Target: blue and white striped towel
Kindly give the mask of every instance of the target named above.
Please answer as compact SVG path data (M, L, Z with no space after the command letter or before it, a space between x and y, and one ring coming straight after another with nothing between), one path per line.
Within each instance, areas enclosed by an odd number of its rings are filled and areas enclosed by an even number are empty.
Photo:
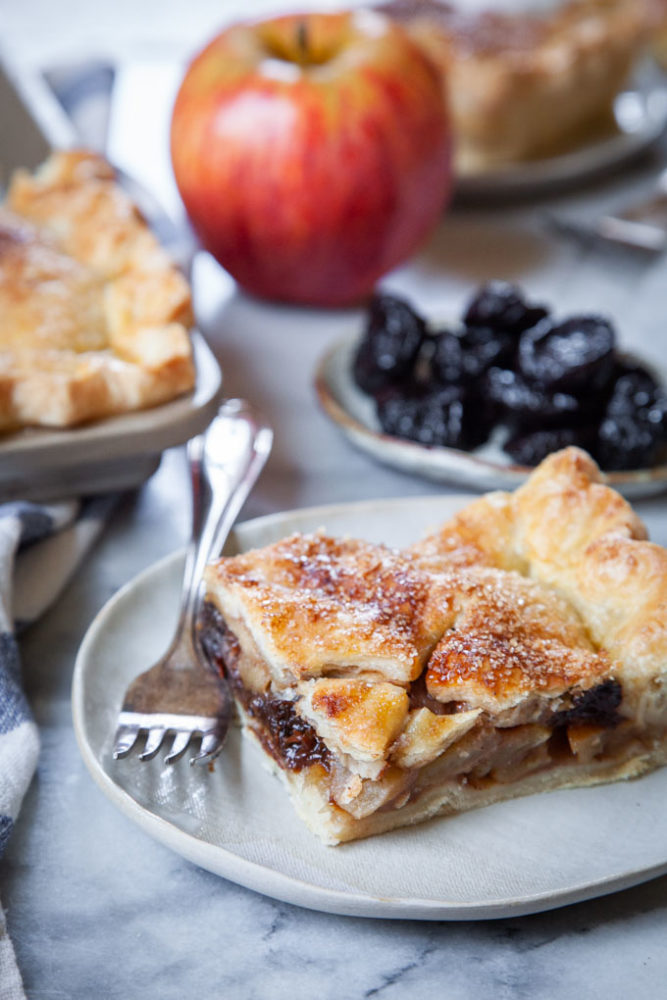
M0 504L0 857L4 851L27 788L35 770L39 748L38 732L22 689L17 634L21 628L36 620L56 598L100 532L114 499L109 496L83 502L68 501L45 505L22 502ZM0 1000L26 1000L11 943L8 936L3 912L0 906Z

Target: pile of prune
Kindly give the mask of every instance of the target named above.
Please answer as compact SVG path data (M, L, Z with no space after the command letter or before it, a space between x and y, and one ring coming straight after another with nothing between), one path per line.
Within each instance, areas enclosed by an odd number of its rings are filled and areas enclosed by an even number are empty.
M352 364L355 383L374 399L380 424L385 433L430 445L470 450L484 443L498 426L503 449L519 464L535 466L550 452L574 443L586 449L605 470L648 468L667 458L667 391L639 361L617 353L614 327L607 317L579 314L557 321L545 306L527 301L517 286L495 280L482 286L470 301L458 327L431 328L406 300L384 294L375 296L370 305L365 331Z

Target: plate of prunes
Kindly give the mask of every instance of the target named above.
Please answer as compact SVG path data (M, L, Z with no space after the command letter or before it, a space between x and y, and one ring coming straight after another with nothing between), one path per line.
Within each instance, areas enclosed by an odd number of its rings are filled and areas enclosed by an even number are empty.
M640 358L620 350L613 321L604 315L580 314L558 317L544 304L530 301L518 287L505 281L489 281L476 291L457 322L428 321L407 300L381 292L371 300L361 334L338 341L321 360L314 381L321 406L355 445L386 464L432 479L480 489L514 488L548 453L575 444L593 456L611 484L629 497L647 496L667 488L667 376Z

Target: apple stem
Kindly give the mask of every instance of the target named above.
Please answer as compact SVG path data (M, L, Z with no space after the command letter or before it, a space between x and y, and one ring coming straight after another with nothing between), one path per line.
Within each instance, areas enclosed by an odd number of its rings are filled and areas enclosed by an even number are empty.
M300 57L304 62L306 58L308 49L308 34L306 20L300 20L297 26L297 44Z

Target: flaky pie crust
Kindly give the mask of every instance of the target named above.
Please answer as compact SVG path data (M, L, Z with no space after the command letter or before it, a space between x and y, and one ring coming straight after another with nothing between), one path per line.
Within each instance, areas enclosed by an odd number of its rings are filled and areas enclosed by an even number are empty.
M189 330L192 320L189 284L154 237L133 202L117 184L111 166L97 154L81 150L54 153L34 174L19 170L12 178L0 218L0 431L27 426L71 427L83 422L162 403L194 388L195 375Z
M333 538L324 532L299 535L210 564L205 573L207 606L216 623L202 631L209 656L231 679L248 735L261 745L266 762L285 783L301 817L326 843L337 843L523 794L637 776L667 760L667 550L648 541L643 524L626 501L606 484L591 457L570 447L547 458L515 493L487 493L419 542L401 551L357 540Z
M573 0L556 6L550 13L467 13L463 2L451 5L439 0L392 0L380 8L401 22L441 70L454 126L457 170L463 174L475 174L501 165L562 153L594 137L611 133L613 100L625 85L651 34L648 0Z

